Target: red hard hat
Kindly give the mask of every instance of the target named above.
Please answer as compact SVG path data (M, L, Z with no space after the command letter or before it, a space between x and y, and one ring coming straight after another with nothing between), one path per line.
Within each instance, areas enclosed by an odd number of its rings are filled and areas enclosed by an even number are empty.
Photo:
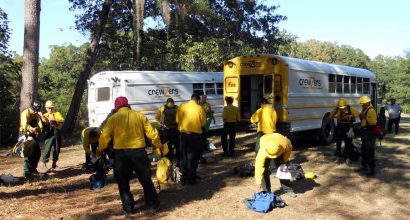
M117 97L114 103L114 108L117 110L122 107L124 107L128 106L128 99L125 97L120 96L122 97Z

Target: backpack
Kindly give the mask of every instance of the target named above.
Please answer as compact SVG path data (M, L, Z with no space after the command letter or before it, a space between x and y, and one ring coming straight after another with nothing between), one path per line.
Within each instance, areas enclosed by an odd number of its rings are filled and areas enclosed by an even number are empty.
M285 203L280 196L274 195L273 193L263 192L257 192L259 193L254 193L253 198L254 199L245 199L244 202L247 207L252 210L256 212L266 213L273 209L273 208L278 207L282 208L286 205Z
M373 126L372 130L372 134L380 141L380 145L381 147L381 142L386 133L384 126L383 119L377 113L377 122L375 126ZM371 108L368 108L365 113L364 115L368 115L367 114L370 109Z
M173 128L177 127L176 118L177 107L175 106L171 108L164 106L164 109L162 113L162 118L161 122L167 127Z

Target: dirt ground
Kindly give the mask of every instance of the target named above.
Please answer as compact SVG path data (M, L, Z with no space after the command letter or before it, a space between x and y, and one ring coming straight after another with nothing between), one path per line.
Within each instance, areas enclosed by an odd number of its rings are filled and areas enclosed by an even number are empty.
M252 196L255 186L253 178L242 178L232 175L232 168L240 164L253 162L254 156L252 150L256 135L248 133L239 133L237 140L237 153L235 157L227 159L221 157L219 137L211 137L217 147L215 161L211 164L200 165L199 174L202 178L199 184L194 186L183 186L172 184L163 187L159 195L161 206L160 212L153 214L146 210L142 196L142 189L137 180L133 180L131 186L137 205L135 214L127 217L130 219L274 219L410 219L410 156L409 152L410 142L410 116L406 115L401 122L401 133L397 135L388 134L382 142L382 146L377 142L376 155L377 161L376 176L371 179L354 171L360 166L360 162L355 162L349 166L345 164L335 164L333 155L335 144L323 146L305 136L294 141L293 161L301 164L304 170L316 172L319 177L313 181L301 180L292 182L298 198L283 197L288 206L284 208L276 208L266 214L255 213L244 206L243 200ZM78 138L78 143L63 148L60 156L59 167L55 172L50 173L51 179L17 184L10 186L0 186L0 219L126 219L120 212L121 205L116 184L110 171L107 184L102 190L90 190L88 177L92 174L81 171L81 165L84 161L84 154ZM17 176L22 176L22 158L1 157L0 174L11 174ZM279 189L279 181L272 176L273 189ZM360 146L360 139L354 139L355 146Z

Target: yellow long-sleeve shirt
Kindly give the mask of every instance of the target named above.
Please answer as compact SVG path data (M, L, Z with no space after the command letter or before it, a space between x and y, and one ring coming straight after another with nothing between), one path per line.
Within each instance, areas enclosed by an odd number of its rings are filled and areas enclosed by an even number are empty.
M255 112L252 116L250 120L251 122L258 125L257 132L261 132L265 134L268 134L276 132L277 113L276 112L270 105L264 105Z
M91 155L90 144L93 144L98 142L98 138L97 138L94 140L90 138L90 131L93 129L95 129L95 127L88 127L84 129L83 128L81 135L83 148L86 153L86 154Z
M232 105L233 104L228 104L223 110L223 121L226 122L238 122L240 120L240 116L239 109L237 107Z
M178 130L181 132L202 134L202 127L205 125L206 121L206 114L203 108L193 100L191 100L181 105L180 105L177 111L176 120L178 124Z
M282 155L283 164L288 162L291 155L292 147L290 140L286 137L278 133L273 133L271 134L263 135L260 140L260 148L257 154L255 162L255 178L256 184L260 185L262 180L263 174L265 170L267 167L265 169L265 163L266 159L273 159L278 157ZM278 151L276 155L269 155L266 148L272 144L273 141L281 146L280 151Z
M363 110L361 114L361 127L373 126L377 124L377 115L375 109L371 106L367 107L369 108L363 109Z
M20 118L20 129L19 129L21 133L27 132L29 135L33 135L37 136L41 131L42 127L43 129L43 124L39 115L35 113L29 108L28 108L21 113ZM33 129L35 129L38 128L36 132L33 132Z
M158 133L151 125L146 116L141 113L137 111L132 110L126 107L122 107L114 114L107 120L107 122L102 129L102 133L99 139L99 147L97 151L97 155L105 149L110 141L113 139L113 149L127 149L144 148L146 144L145 143L144 134L150 139L155 147L160 148L161 144L160 139Z
M57 112L49 113L48 112L44 114L44 117L47 118L48 121L52 121L52 120L57 122L57 126L56 127L57 129L61 129L63 125L64 121L64 119L60 112Z

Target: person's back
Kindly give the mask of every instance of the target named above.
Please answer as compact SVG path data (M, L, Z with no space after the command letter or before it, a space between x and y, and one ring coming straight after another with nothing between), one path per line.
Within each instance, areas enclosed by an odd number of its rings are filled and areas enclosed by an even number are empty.
M252 115L251 119L251 123L254 123L258 125L257 132L261 132L264 134L268 134L276 132L277 113L276 113L275 109L271 107L267 101L263 101L260 108Z
M193 133L202 134L202 128L205 124L206 120L206 115L204 110L196 101L192 100L189 101L179 106L176 119L178 124L179 131L182 132L186 132Z
M119 192L123 206L122 210L127 213L132 212L135 202L132 194L130 190L130 181L134 172L143 187L144 199L148 206L155 210L159 208L159 201L153 184L151 178L150 162L145 149L145 135L151 140L156 152L161 153L161 144L158 133L151 125L146 116L139 112L130 109L127 97L117 97L114 104L116 112L107 121L102 130L99 140L99 147L97 151L97 156L100 156L103 150L106 149L111 139L113 140L114 158L114 176L118 185Z

